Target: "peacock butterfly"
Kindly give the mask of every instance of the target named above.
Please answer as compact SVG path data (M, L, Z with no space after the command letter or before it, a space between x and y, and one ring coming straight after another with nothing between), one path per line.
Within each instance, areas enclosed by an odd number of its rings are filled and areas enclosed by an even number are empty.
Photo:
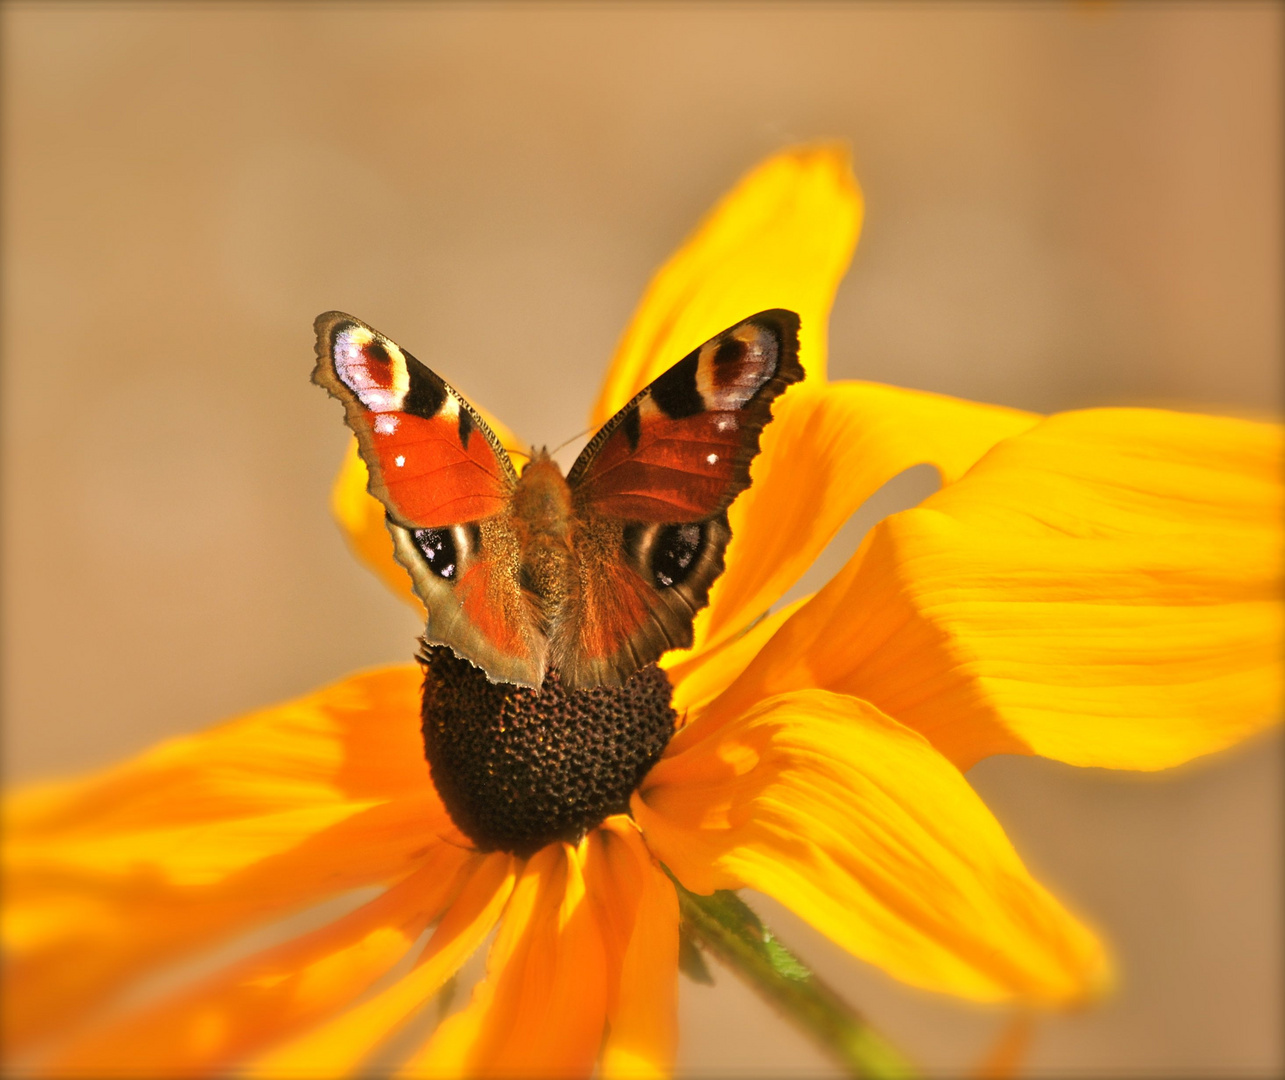
M693 617L706 603L730 537L726 508L750 483L749 468L776 397L805 374L798 360L798 315L776 308L749 317L697 348L649 384L595 434L565 478L546 450L534 450L519 475L496 435L461 394L407 352L359 320L340 312L326 312L315 321L317 361L312 380L342 402L369 473L369 492L383 503L397 559L408 571L428 614L425 642L445 645L483 670L492 681L539 688L551 666L570 690L619 685L669 649L691 646Z

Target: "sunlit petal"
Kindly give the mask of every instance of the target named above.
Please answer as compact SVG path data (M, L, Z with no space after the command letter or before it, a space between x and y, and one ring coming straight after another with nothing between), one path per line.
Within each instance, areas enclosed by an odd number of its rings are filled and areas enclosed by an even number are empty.
M548 845L529 860L518 882L488 959L487 973L464 1010L447 1019L424 1048L401 1069L400 1076L589 1076L600 1048L606 1012L606 961L601 929L586 891L583 865L589 847L564 845Z
M13 795L6 803L4 946L7 958L3 999L6 1042L13 1048L82 1014L129 977L272 916L358 886L397 880L414 870L420 857L442 838L458 837L428 778L418 734L418 673L411 667L364 673L300 699L257 712L201 734L174 739L121 765L76 781L47 784Z
M908 468L925 463L935 466L946 484L955 481L997 442L1030 428L1041 418L1030 413L872 383L848 382L794 388L776 405L776 417L764 432L762 453L752 466L753 484L729 509L733 538L726 552L727 570L712 588L709 607L697 618L695 651L714 646L766 611L803 574L856 509L881 486Z
M347 1074L358 1070L364 1059L429 1001L480 945L496 924L512 892L516 875L513 857L495 853L474 866L461 891L443 917L415 968L398 982L332 1020L262 1056L245 1071L245 1075L264 1079L288 1076L307 1077Z
M654 276L618 346L590 420L595 427L605 422L643 387L697 346L754 313L771 308L788 308L801 316L800 357L810 380L825 380L826 331L834 293L849 263L861 224L862 202L844 147L821 143L775 154L747 174L717 205L695 232Z
M1272 424L1123 408L1063 414L999 445L963 479L877 527L845 570L789 621L716 705L728 717L773 693L814 685L858 695L919 730L962 767L990 753L1038 753L1082 765L1156 770L1228 746L1277 718L1282 695L1282 435Z
M681 717L698 710L720 694L737 679L776 632L810 597L806 597L760 619L741 635L705 649L667 653L660 662L673 686L673 707Z
M699 728L651 772L632 807L649 846L689 889L700 893L747 886L776 897L853 954L912 984L981 1001L1020 999L1049 1005L1077 1002L1100 990L1106 977L1105 960L1096 939L1029 876L1001 829L959 772L919 735L856 699L813 689L772 699L701 738Z
M171 738L127 762L73 780L31 785L5 797L4 830L9 844L21 844L32 838L105 837L135 829L151 829L253 816L371 798L379 799L423 788L427 782L419 731L419 698L422 675L416 665L406 664L360 673L303 697L253 712L194 735Z
M664 1077L672 1073L677 1043L678 911L675 888L645 847L636 825L623 814L609 819L589 837L590 855L586 862L587 882L602 925L608 965L607 1002L608 1037L602 1053L601 1075L609 1080L620 1078Z
M480 858L452 845L438 844L415 873L350 914L314 932L254 956L216 974L186 992L164 998L154 1006L97 1029L73 1042L44 1070L57 1075L86 1073L171 1076L180 1072L226 1067L245 1055L341 1009L392 968L455 897L463 867Z

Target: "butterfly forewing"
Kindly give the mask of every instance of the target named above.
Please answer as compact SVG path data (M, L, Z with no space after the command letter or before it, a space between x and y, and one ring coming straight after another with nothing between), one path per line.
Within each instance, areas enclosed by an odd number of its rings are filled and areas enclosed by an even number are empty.
M773 400L804 375L798 360L798 316L788 311L771 309L745 320L691 352L636 396L590 442L568 476L581 529L578 558L583 589L571 617L558 620L552 630L552 660L572 686L619 682L669 649L691 645L694 614L707 604L709 588L723 570L723 553L730 536L725 513L732 500L750 484L749 467L758 452L761 431L771 418Z
M369 492L384 504L398 562L405 566L428 613L426 640L446 645L485 669L493 680L539 686L545 667L545 645L515 572L497 573L495 567L516 567L521 549L507 512L517 478L510 459L490 427L456 390L399 346L352 316L331 311L316 319L317 363L312 379L342 402L370 476Z
M318 362L312 378L344 403L349 425L357 436L370 476L370 489L401 525L417 528L438 528L489 517L504 510L516 479L510 459L492 430L457 391L406 351L359 320L339 312L329 312L316 320Z

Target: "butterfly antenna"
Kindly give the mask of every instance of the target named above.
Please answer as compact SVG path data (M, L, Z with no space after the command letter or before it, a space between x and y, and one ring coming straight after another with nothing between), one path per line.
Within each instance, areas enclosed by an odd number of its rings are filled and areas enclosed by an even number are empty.
M587 428L566 440L554 449L551 453L555 454L560 450L571 443L589 434L591 429Z

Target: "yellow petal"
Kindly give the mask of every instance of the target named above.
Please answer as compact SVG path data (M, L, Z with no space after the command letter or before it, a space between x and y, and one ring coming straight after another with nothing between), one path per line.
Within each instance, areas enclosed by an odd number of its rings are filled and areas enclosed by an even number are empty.
M383 802L369 800L357 802L340 802L208 824L134 830L102 836L75 836L67 838L41 838L38 842L15 845L7 852L6 869L20 879L72 873L81 873L87 881L101 880L105 886L140 873L154 874L160 883L177 888L212 885L296 846L302 839L319 833Z
M636 825L627 816L621 815L609 819L589 837L591 850L587 865L588 886L602 927L608 965L608 1036L602 1054L601 1075L609 1080L616 1078L666 1077L672 1074L677 1040L678 908L674 887L643 844Z
M400 1076L589 1076L600 1047L606 1010L606 961L601 931L585 890L584 863L589 845L549 845L530 859L517 885L488 958L487 973L464 1010L446 1019L425 1048L405 1063Z
M654 276L618 346L591 418L595 427L605 422L644 386L703 342L752 314L775 307L791 309L801 315L801 360L811 380L824 381L827 324L834 293L849 263L861 223L862 203L845 149L834 144L799 147L772 156L752 170L718 204L687 241Z
M429 779L419 731L419 669L408 665L359 674L300 699L264 709L201 733L169 740L127 762L80 779L33 786L5 798L5 860L14 892L20 896L29 883L54 876L107 886L144 877L152 886L180 888L215 885L399 797L418 801L410 814L421 822L428 813L433 834L450 826Z
M673 687L672 705L681 718L696 712L718 696L740 676L757 654L783 624L811 598L807 596L758 620L744 633L720 644L698 650L672 651L663 656L660 663Z
M481 858L450 845L438 844L417 871L374 900L326 927L249 958L191 988L75 1041L46 1068L54 1074L172 1075L228 1067L247 1053L278 1040L341 1009L392 968L404 956L427 925L439 916L457 891L462 869Z
M428 782L419 727L419 701L422 676L415 664L363 672L298 699L263 709L199 733L171 739L122 764L80 778L31 786L5 796L4 828L7 841L18 844L38 838L103 837L135 829L185 825L388 797L425 788Z
M1278 718L1282 693L1282 432L1274 425L1146 410L1105 409L1059 415L999 445L958 482L877 527L846 569L790 620L713 708L725 717L770 694L804 686L820 686L860 696L924 733L962 768L992 752L1037 753L1080 765L1160 769L1227 746Z
M937 467L944 483L954 482L997 442L1030 428L1041 419L1034 414L871 383L849 382L793 388L776 406L776 416L763 434L761 455L752 465L753 484L728 510L733 537L726 552L727 570L712 588L709 607L697 618L695 651L714 646L766 611L807 569L853 512L886 482L911 467L925 462Z
M8 955L1 994L6 1044L13 1050L32 1041L66 1032L70 1025L134 978L167 962L217 944L240 930L360 886L394 881L412 871L438 840L440 803L434 794L431 800L406 797L362 811L317 834L298 838L294 846L212 882L176 884L154 873L144 863L126 875L106 877L93 866L29 862L6 873L5 951Z
M749 886L781 901L853 954L911 984L980 1001L1020 999L1043 1004L1071 1004L1101 990L1106 974L1104 955L1094 936L1066 912L1027 872L998 824L958 771L917 734L857 699L813 689L774 698L701 737L699 726L653 769L633 801L634 814L652 851L694 892Z
M331 492L331 509L354 554L398 596L422 611L422 603L413 592L408 573L395 559L392 541L385 523L385 507L367 491L369 475L354 436L350 441ZM514 434L485 410L471 402L511 456L519 470L529 454Z
M465 885L440 922L415 969L392 986L340 1016L258 1058L243 1074L260 1078L344 1075L358 1070L363 1060L432 998L486 938L496 924L512 892L516 875L513 857L495 853L473 867Z
M411 872L440 836L459 841L429 780L418 731L418 672L411 667L360 674L310 696L250 715L201 734L171 740L127 763L83 779L44 785L15 794L6 803L4 942L7 955L4 1021L10 1045L64 1028L129 978L174 957L211 944L244 926L361 885L393 881Z

